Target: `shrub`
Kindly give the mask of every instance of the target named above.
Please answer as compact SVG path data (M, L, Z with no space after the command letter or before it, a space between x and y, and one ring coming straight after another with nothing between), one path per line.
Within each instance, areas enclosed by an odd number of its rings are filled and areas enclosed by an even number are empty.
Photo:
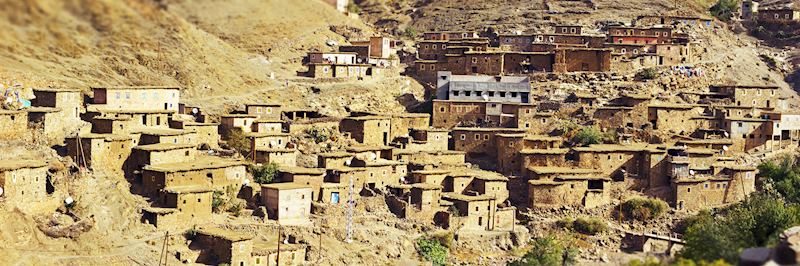
M636 197L626 201L622 205L622 211L625 216L636 220L644 221L656 218L663 214L668 209L668 205L663 201L658 199L648 198Z
M712 6L709 10L713 16L723 21L729 22L734 13L738 11L738 0L718 0L716 4Z
M454 233L451 231L443 231L441 232L432 234L430 238L434 239L444 246L449 249L453 247L454 239Z
M532 244L532 248L521 258L507 264L513 266L529 266L562 265L573 265L576 263L577 249L569 245L573 242L568 239L558 239L552 236L536 239Z
M184 233L184 237L189 240L194 240L198 232L198 231L194 226L193 228L187 229Z
M215 213L220 211L223 204L225 203L224 192L220 191L214 191L212 197L212 209Z
M768 55L762 54L760 56L759 54L760 59L767 64L768 67L773 68L777 67L777 61L772 57Z
M261 165L254 165L250 166L250 170L253 176L254 182L261 184L265 184L272 183L277 176L279 172L279 168L278 164L273 162Z
M575 146L588 146L592 144L598 144L602 142L602 134L596 129L592 127L582 127L580 131L571 138L571 142Z
M233 199L230 203L228 208L227 211L231 213L235 216L240 216L242 211L244 207L244 204L241 202L234 202Z
M784 157L779 164L770 161L758 165L759 175L764 183L765 190L773 193L777 193L789 202L796 203L800 202L800 167L795 159L791 157Z
M347 5L346 8L347 12L351 13L355 13L357 14L361 12L361 7L354 3L355 2L350 1Z
M228 131L228 138L227 143L229 147L235 150L239 153L246 158L250 158L251 148L251 144L249 140L241 130L236 129L232 129Z
M557 222L558 226L559 226L568 230L588 235L595 235L604 232L608 229L607 224L603 221L599 219L593 218L585 218L581 217L576 219L565 219Z
M403 33L404 36L409 38L412 39L416 38L418 34L417 30L413 27L410 27L410 26L406 28Z
M447 261L448 254L449 250L436 239L420 238L417 241L417 248L420 255L424 257L428 261L430 261L432 265L445 265Z
M637 73L637 77L642 80L651 80L656 78L659 76L659 72L654 68L646 68Z
M311 138L317 143L323 142L329 140L330 136L329 132L325 129L323 128L319 128L315 126L310 127L312 128L306 130L306 134Z

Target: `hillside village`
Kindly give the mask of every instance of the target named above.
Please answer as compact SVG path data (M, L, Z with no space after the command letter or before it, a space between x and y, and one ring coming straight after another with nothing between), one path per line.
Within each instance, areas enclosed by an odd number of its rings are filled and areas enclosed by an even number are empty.
M220 103L197 89L165 82L40 86L35 82L8 80L2 90L0 116L0 193L0 240L1 264L102 264L313 265L428 264L415 245L418 238L449 234L451 243L448 264L497 265L515 261L531 240L544 236L565 219L598 218L609 228L605 235L579 237L584 248L578 256L580 264L620 265L634 259L674 257L685 243L676 224L695 213L743 202L761 189L758 164L796 151L800 145L800 99L778 70L760 61L752 65L730 66L772 52L743 34L734 36L726 23L700 12L642 14L620 23L605 21L554 22L525 32L456 28L427 30L413 36L371 32L306 49L270 81L272 88L243 96ZM746 23L800 23L800 4L743 1L737 19ZM667 216L650 222L638 220L621 209L630 200L665 202ZM350 13L347 1L315 1L328 12ZM745 252L741 258L759 265L769 259ZM796 245L795 231L788 231L781 245ZM387 95L358 92L359 85ZM795 249L771 253L791 257ZM720 48L742 55L735 59Z

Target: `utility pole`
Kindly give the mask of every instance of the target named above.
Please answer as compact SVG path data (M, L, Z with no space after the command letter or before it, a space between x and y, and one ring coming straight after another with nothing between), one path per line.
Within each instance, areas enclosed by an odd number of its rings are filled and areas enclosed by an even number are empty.
M162 245L162 251L159 257L159 264L157 265L161 266L163 260L164 264L162 265L167 265L167 246L169 233L167 232L165 232L165 236L164 241Z
M353 219L354 197L354 179L353 181L354 174L349 173L350 176L349 181L349 191L347 211L346 237L345 242L350 244L352 241L352 227Z
M318 263L321 262L322 258L322 233L320 230L318 241L319 239L319 244L318 259Z
M276 265L280 265L280 255L281 237L281 227L279 224L278 229L278 240L276 260Z

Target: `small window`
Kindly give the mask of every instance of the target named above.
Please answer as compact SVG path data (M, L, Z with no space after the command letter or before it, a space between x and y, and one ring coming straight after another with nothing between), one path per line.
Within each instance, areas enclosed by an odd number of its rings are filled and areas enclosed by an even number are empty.
M463 133L460 137L461 140L465 140L466 139L466 135L464 134Z

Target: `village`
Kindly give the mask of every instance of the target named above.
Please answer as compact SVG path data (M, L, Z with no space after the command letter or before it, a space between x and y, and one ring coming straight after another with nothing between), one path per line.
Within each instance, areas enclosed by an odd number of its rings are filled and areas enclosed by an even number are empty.
M525 225L538 210L612 210L633 197L666 201L672 214L690 214L743 201L757 191L757 159L795 151L800 145L800 116L796 94L771 83L712 83L699 90L673 91L672 95L620 88L612 94L578 88L560 96L540 88L542 81L561 75L593 75L610 79L614 73L637 73L628 83L641 83L663 76L709 79L700 64L711 59L702 37L720 28L712 17L654 15L639 17L624 25L610 24L600 31L580 25L556 24L547 31L524 33L492 33L462 30L422 32L412 47L386 34L332 46L330 51L308 51L302 63L308 70L296 74L310 82L360 82L388 77L399 71L426 86L426 112L379 113L354 111L343 117L329 116L319 110L298 108L279 101L254 97L233 111L220 115L183 100L183 87L154 84L145 86L31 87L16 83L4 88L0 113L0 141L32 135L33 141L52 148L65 162L70 175L123 178L122 186L149 204L130 213L159 235L165 246L164 260L216 265L314 265L324 251L319 224L335 217L340 245L366 240L354 236L355 218L368 215L367 202L380 201L397 219L453 233L459 243L492 239L526 239L537 233ZM68 215L73 204L86 204L70 191L60 191L52 160L12 159L0 161L0 205L31 214L57 211ZM640 240L636 252L673 256L684 242L675 233L622 231ZM752 1L743 1L742 18L800 21L800 6L788 10L759 7ZM259 237L235 225L266 224L274 237ZM587 261L607 262L597 256Z

